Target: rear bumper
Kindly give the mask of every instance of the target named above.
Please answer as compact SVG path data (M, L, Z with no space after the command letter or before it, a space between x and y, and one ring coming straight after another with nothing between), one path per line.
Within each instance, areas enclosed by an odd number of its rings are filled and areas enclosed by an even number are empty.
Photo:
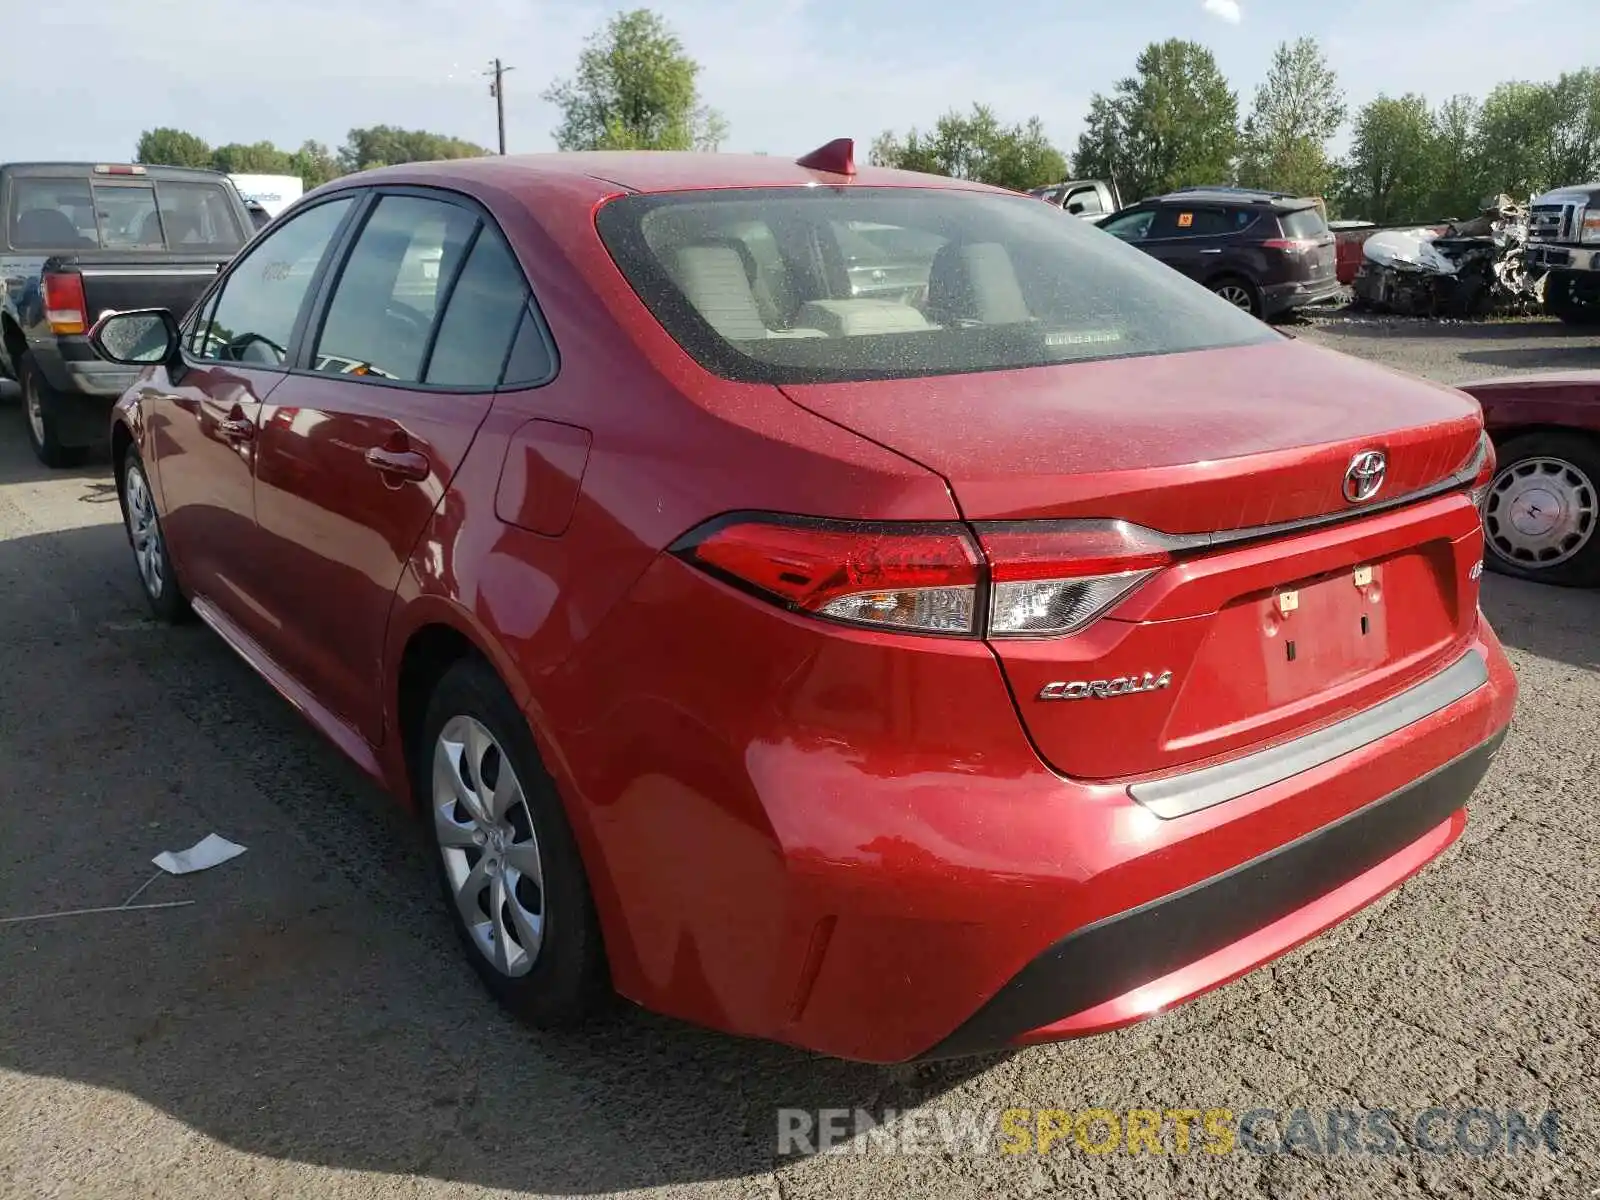
M1343 286L1336 277L1326 280L1269 285L1263 289L1264 305L1267 315L1333 302L1342 294Z
M998 663L983 644L853 631L788 616L663 558L562 672L574 685L551 692L535 715L585 853L617 989L644 1006L705 1025L848 1059L888 1063L1091 1034L1138 1020L1245 973L1373 900L1443 850L1466 821L1461 809L1515 707L1516 678L1487 622L1464 649L1483 666L1476 685L1328 752L1323 730L1298 740L1316 751L1240 792L1165 817L1127 781L1084 782L1051 772L1024 734ZM621 677L639 681L624 703L580 687L579 680ZM658 634L670 612L676 637Z

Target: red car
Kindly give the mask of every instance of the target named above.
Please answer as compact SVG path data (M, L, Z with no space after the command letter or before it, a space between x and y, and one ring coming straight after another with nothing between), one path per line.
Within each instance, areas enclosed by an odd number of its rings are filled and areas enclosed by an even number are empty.
M579 1020L613 993L694 1022L864 1061L953 1056L1114 1029L1241 975L1392 889L1451 843L1513 712L1515 678L1477 604L1483 540L1475 498L1494 462L1471 398L1291 340L1122 242L1028 198L950 179L854 168L847 142L794 161L724 155L578 154L436 163L365 172L315 190L260 234L186 319L146 311L102 319L94 340L107 357L147 367L114 416L117 477L140 579L158 615L198 614L364 770L418 808L469 959L505 1004L540 1024Z
M1561 585L1591 587L1600 585L1600 537L1595 536L1600 504L1600 371L1575 371L1504 377L1461 385L1481 404L1487 428L1497 447L1498 468L1484 501L1484 519L1489 567L1507 575Z

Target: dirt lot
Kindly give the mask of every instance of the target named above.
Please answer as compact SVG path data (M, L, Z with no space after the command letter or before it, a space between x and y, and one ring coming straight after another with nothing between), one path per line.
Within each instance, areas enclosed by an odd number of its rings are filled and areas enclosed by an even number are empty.
M139 902L193 900L192 906L0 926L0 1196L410 1197L621 1193L645 1188L705 1197L1287 1196L1600 1196L1600 673L1600 596L1487 580L1485 605L1519 668L1524 696L1510 740L1473 803L1470 830L1447 856L1382 903L1281 961L1184 1008L1119 1034L938 1070L882 1070L819 1060L631 1014L582 1036L535 1035L502 1018L468 976L404 822L210 633L156 627L145 619L105 465L49 475L31 463L14 401L0 406L0 818L0 917L120 903L151 876L150 856L217 830L250 850L211 873L154 882ZM1069 1138L1049 1153L776 1157L777 1108L895 1110L918 1108L953 1122L970 1109L1249 1109L1394 1110L1404 1132L1430 1107L1452 1110L1433 1130L1442 1153L1402 1141L1394 1154L1205 1152L1086 1153ZM1445 380L1552 366L1600 365L1600 340L1548 325L1452 326L1331 320L1302 325L1300 336ZM1559 1117L1559 1147L1472 1155L1456 1145L1450 1118L1470 1107Z

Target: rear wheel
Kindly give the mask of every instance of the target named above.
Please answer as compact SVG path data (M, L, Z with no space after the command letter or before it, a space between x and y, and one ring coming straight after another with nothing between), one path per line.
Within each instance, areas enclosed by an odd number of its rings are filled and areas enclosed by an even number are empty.
M28 438L35 455L44 466L55 468L75 466L83 462L87 454L87 447L65 445L59 437L60 403L59 393L50 386L30 354L24 354L19 365L19 373Z
M1513 438L1498 450L1499 465L1484 502L1484 524L1489 566L1505 575L1569 586L1600 585L1600 538L1595 535L1600 516L1600 445L1581 433L1541 432Z
M1600 324L1600 276L1558 271L1552 272L1546 283L1544 307L1547 313L1569 324L1582 325Z
M1214 293L1234 306L1260 319L1263 315L1264 307L1261 291L1253 282L1241 276L1229 275L1211 281L1209 287Z
M433 859L451 917L474 969L497 999L520 1018L542 1028L578 1023L603 1008L610 992L599 925L577 845L552 781L543 768L525 718L495 673L479 659L466 659L449 668L434 689L414 752L413 783L435 852Z

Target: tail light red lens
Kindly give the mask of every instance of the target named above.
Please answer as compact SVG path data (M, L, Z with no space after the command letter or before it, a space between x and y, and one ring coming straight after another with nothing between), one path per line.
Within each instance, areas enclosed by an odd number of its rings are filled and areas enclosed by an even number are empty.
M81 275L74 273L48 273L41 277L41 293L44 304L46 320L52 332L57 335L84 334L88 325L85 300Z
M681 539L673 549L681 558L734 585L795 611L854 624L918 633L1016 638L1061 636L1084 628L1171 560L1171 549L1159 535L1122 522L1056 522L979 527L980 550L964 525L875 525L755 515L716 522Z

